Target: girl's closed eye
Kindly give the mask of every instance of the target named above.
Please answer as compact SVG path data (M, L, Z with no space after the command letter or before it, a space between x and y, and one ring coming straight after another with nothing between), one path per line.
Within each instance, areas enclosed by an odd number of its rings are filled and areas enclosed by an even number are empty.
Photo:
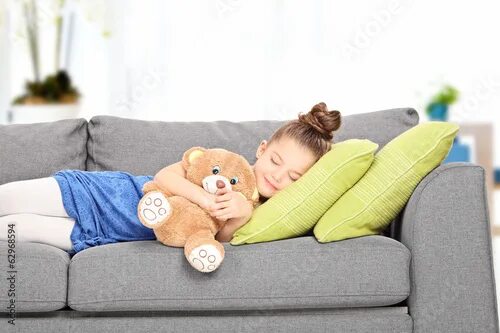
M278 165L278 163L274 160L275 159L271 157L271 160L273 164ZM288 175L291 180L294 181L298 180L298 178L294 178L289 175Z

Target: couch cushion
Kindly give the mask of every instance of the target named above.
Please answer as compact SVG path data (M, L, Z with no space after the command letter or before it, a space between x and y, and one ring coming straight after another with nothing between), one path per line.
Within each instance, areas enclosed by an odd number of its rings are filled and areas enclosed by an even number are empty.
M255 152L262 139L269 139L273 132L286 122L278 120L264 120L235 122L225 121L203 122L176 122L150 121L131 119L112 116L95 116L89 120L89 133L87 169L92 171L105 170L117 170L126 171L138 175L153 175L166 165L180 161L184 152L194 146L202 146L208 148L221 147L243 155L252 165L256 161ZM344 116L342 126L336 133L333 141L338 142L353 138L368 139L378 144L380 149L393 138L408 129L417 124L419 119L416 110L409 108L401 108L374 112Z
M156 241L141 241L109 244L84 250L73 257L69 269L68 305L75 310L86 311L117 311L222 310L353 307L372 307L396 304L406 299L410 291L409 269L410 252L404 245L390 238L378 235L374 235L321 245L311 236L234 247L225 242L225 259L217 271L207 274L194 270L185 259L182 248L167 247Z
M87 121L83 118L78 119L70 119L44 123L0 125L0 184L20 180L30 179L50 176L54 172L63 169L77 169L84 170L86 166L87 152L86 146L87 142Z
M12 258L8 257L9 251L8 243L5 241L0 241L0 253L5 263L2 264L3 276L0 280L0 304L1 312L6 312L11 299L8 295L8 290L12 288L16 295L11 295L15 300L15 312L44 312L57 310L66 307L67 295L67 274L70 261L70 257L67 252L52 246L40 243L20 242L14 243L15 247L10 249L15 255L15 261L11 262L12 268L5 265ZM13 281L7 279L10 275L9 270L16 270Z

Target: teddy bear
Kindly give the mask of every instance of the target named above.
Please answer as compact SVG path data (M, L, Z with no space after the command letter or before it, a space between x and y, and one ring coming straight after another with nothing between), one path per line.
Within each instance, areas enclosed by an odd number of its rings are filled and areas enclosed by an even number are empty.
M153 180L143 184L143 196L138 204L138 217L143 225L153 230L157 240L168 246L177 247L184 247L184 254L190 265L199 271L205 273L212 272L218 268L224 258L224 246L215 239L217 232L222 229L227 221L221 221L211 215L198 205L183 197L174 195L161 188ZM254 173L248 161L242 156L224 149L216 148L209 149L197 146L191 148L184 152L181 163L186 172L186 179L199 186L210 193L215 194L218 188L227 186L229 190L236 191L250 201L254 209L259 200L259 194Z

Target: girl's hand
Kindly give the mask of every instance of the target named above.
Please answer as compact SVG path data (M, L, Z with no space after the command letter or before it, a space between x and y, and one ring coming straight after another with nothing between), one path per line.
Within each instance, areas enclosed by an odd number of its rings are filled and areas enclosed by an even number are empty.
M204 196L202 202L200 206L205 210L210 212L210 208L216 203L215 198L216 200L216 195L208 192L204 192Z
M215 203L211 205L208 211L210 215L216 218L221 221L226 221L229 219L239 218L251 216L253 207L247 199L242 193L228 190L227 187L221 188L223 189L218 189L215 195Z

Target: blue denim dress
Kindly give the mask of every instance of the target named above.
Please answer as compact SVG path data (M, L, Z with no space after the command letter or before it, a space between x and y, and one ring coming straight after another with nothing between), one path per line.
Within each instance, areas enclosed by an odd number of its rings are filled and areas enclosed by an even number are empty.
M127 172L115 171L98 171L62 170L52 175L57 181L61 190L64 208L69 216L75 220L75 224L71 234L73 249L67 252L72 255L85 249L94 246L125 241L150 240L156 240L153 230L143 226L137 215L137 206L143 195L142 190L144 183L153 179L153 176L135 176Z

